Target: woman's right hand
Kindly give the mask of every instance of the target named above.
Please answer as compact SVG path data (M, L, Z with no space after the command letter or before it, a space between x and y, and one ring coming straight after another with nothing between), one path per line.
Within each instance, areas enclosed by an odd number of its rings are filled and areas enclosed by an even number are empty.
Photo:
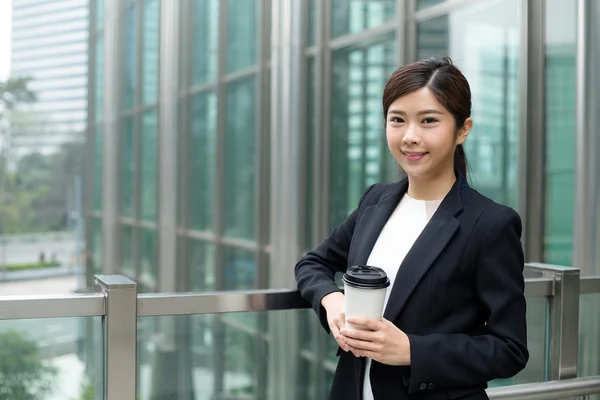
M340 333L340 330L345 327L345 315L344 310L345 306L344 295L340 292L333 292L323 297L320 304L325 308L329 327L333 336L341 349L347 352L349 350Z

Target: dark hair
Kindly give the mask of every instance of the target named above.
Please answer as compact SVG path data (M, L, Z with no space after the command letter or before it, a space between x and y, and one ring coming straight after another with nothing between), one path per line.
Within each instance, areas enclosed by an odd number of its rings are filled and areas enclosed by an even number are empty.
M387 113L390 106L396 99L422 88L427 87L441 104L453 115L457 132L462 127L465 121L471 114L471 95L469 83L459 69L453 65L450 58L446 57L440 59L433 58L419 61L399 68L392 74L385 86L383 96L383 108L384 118L387 118ZM466 179L467 175L468 164L462 143L456 147L454 158L454 166Z

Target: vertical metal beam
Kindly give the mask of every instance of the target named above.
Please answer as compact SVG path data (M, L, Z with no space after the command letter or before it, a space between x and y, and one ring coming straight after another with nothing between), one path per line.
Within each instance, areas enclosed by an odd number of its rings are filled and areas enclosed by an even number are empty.
M119 163L114 161L120 158L119 147L119 109L121 101L120 69L121 62L120 41L122 26L120 22L120 0L106 0L104 36L104 105L103 160L103 242L103 266L105 273L109 274L115 272L119 261L118 231L118 194L119 172L118 167Z
M104 395L107 400L136 399L137 349L137 284L124 276L116 275L102 275L95 278L96 289L106 295L106 314L104 321L104 341L105 345L104 374Z
M403 49L404 49L402 62L400 65L416 61L417 55L417 24L418 24L415 13L417 8L416 3L417 0L404 0L403 9L404 15L403 15L404 27L404 38L403 36L404 44Z
M539 72L544 71L544 1L539 1L522 1L521 24L521 44L519 78L520 84L519 103L521 112L519 118L519 161L518 208L523 220L524 230L523 238L526 261L538 261L542 259L543 253L543 234L545 186L544 181L545 152L544 137L545 95L544 74Z

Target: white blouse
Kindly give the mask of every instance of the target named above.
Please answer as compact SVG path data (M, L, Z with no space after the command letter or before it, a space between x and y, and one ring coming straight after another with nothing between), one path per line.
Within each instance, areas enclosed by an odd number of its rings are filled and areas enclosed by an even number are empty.
M405 257L440 204L441 200L428 201L415 199L405 194L383 228L368 258L367 265L382 268L390 279L390 284L384 302L384 310L387 305L398 270ZM368 400L374 400L369 376L371 364L371 359L367 358L364 378L363 399Z

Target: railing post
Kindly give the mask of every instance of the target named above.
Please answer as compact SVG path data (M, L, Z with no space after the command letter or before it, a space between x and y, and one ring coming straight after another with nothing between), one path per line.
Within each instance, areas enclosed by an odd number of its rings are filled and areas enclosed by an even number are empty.
M540 272L544 275L554 279L554 295L550 299L550 325L548 379L553 380L577 378L578 352L579 318L580 282L580 268L567 267L536 263L530 263L526 267Z
M137 345L137 283L121 275L101 275L95 277L95 286L98 291L106 295L106 315L103 321L104 337L104 400L136 399Z

